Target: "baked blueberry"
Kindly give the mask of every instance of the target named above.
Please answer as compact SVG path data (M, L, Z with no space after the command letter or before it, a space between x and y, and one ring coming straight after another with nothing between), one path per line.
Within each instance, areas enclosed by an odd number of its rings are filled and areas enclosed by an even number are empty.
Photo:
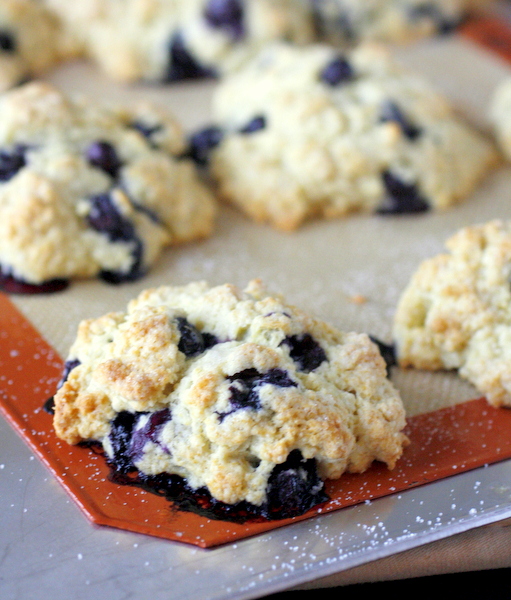
M204 16L208 24L212 27L221 29L227 32L235 40L242 38L245 33L243 20L244 14L243 6L240 0L209 0L204 10Z
M406 137L412 141L416 140L421 134L421 129L408 119L400 107L394 101L387 101L382 106L380 117L381 122L389 122L389 121L397 123Z
M208 164L210 152L221 143L224 134L221 128L213 126L202 129L195 133L190 137L189 150L190 157L199 165L204 166Z
M317 472L317 465L314 459L305 460L299 450L294 450L288 456L285 462L275 467L269 477L267 491L267 507L268 515L274 518L290 518L304 513L311 508L329 499L323 489L324 485Z
M131 451L131 443L133 430L137 422L141 415L138 413L133 413L126 411L121 411L114 419L111 424L110 432L108 436L111 448L110 464L120 473L127 473L135 469L134 468Z
M5 30L0 30L0 51L8 53L12 53L16 51L17 45L15 37L13 33L9 31Z
M0 289L5 292L11 294L46 294L59 292L65 290L69 285L69 280L58 278L49 280L39 283L31 283L15 276L11 272L7 267L0 266Z
M59 389L67 380L71 371L75 368L79 366L81 363L78 359L69 359L65 361L63 373L60 381L58 385Z
M109 142L103 141L95 141L87 149L86 155L90 164L98 168L99 168L113 177L117 177L119 171L122 165L115 149Z
M132 461L135 461L142 456L145 444L149 441L154 443L160 445L159 438L160 433L165 424L171 420L171 413L170 409L167 408L151 413L144 417L143 421L139 418L135 427L133 427L128 453Z
M132 241L135 236L135 231L132 223L120 214L112 201L110 194L105 193L94 196L90 199L91 207L87 219L90 226L97 231L106 234L111 241Z
M386 192L386 196L382 205L377 212L384 215L391 214L401 214L427 212L430 208L428 202L422 197L416 185L412 183L408 184L404 183L395 175L389 171L385 171L382 176Z
M176 319L181 337L178 345L178 349L185 354L186 358L191 358L203 353L206 347L206 343L202 334L199 330L184 317L179 317Z
M388 376L392 367L397 365L396 352L395 345L391 344L392 345L386 344L380 340L370 335L370 339L377 345L384 360L386 364Z
M26 165L26 160L25 155L27 148L23 145L17 145L10 151L4 150L0 151L0 181L6 182L16 175L18 171Z
M320 74L320 78L322 81L330 86L335 87L349 82L354 79L354 72L352 67L346 58L339 56L329 62Z
M282 343L288 346L290 355L293 360L297 365L299 370L305 372L310 372L318 368L327 358L325 351L317 341L309 334L304 334L287 337Z
M258 116L254 118L246 125L240 130L240 133L245 134L249 134L254 133L263 129L266 127L266 118L263 116Z
M169 54L169 66L165 75L163 81L168 83L182 80L200 78L215 77L216 73L212 69L202 66L198 62L190 53L185 45L181 34L177 33L173 37L170 43Z

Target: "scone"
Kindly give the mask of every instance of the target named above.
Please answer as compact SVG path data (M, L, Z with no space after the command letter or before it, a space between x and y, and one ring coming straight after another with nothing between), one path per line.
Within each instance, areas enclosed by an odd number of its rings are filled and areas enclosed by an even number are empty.
M46 4L62 19L82 48L82 53L97 62L109 76L122 81L140 80L166 82L199 77L217 76L237 68L270 40L284 39L300 43L312 41L315 32L309 0L83 0L77 3L66 0L45 0Z
M433 370L455 369L470 382L495 406L511 406L511 223L495 220L484 224L466 227L455 234L446 242L447 252L427 260L420 265L400 299L395 316L394 335L398 363L402 366Z
M191 137L191 153L199 163L206 164L221 196L236 205L256 221L267 222L283 230L292 230L311 217L337 218L355 210L382 213L420 212L430 209L444 209L465 198L498 158L493 145L456 116L447 102L424 81L395 64L383 48L366 44L348 53L341 53L329 46L315 45L304 48L278 43L268 48L246 67L220 82L214 98L214 124Z
M76 49L57 19L55 15L36 0L0 0L0 91L4 91L32 77L43 73L60 61L72 57Z
M184 146L184 138L174 119L162 110L143 105L129 109L96 105L88 100L68 97L49 84L34 82L11 90L0 99L0 283L9 291L16 291L17 284L34 284L34 290L49 291L69 279L99 276L113 283L133 280L143 275L166 245L197 239L210 234L217 205L209 190L200 182L193 161L180 159Z
M472 0L329 0L312 0L320 35L334 44L345 46L351 46L364 41L372 41L398 43L408 43L422 38L449 32L456 28L464 18L469 8L477 4L488 4L487 0L479 3Z
M232 285L209 286L203 282L147 290L129 304L126 312L113 313L81 323L74 343L69 352L62 383L55 396L54 426L58 437L71 444L94 440L101 443L116 473L137 473L137 481L148 487L156 480L158 489L174 485L176 477L183 478L189 490L200 494L206 490L216 504L241 507L248 513L273 518L297 515L324 500L323 479L340 477L344 472L363 472L375 459L393 468L408 440L404 434L405 415L400 396L386 375L386 365L376 345L364 334L344 333L285 302L280 296L269 295L259 280L252 281L244 292Z
M497 86L492 95L489 110L489 118L499 148L507 160L511 162L511 78L506 78Z

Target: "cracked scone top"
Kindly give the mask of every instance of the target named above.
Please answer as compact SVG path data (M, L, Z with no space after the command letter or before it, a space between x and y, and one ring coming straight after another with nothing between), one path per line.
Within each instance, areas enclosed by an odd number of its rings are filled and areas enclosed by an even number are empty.
M460 375L469 381L495 406L511 406L511 222L494 220L484 224L469 226L458 231L446 243L447 251L424 261L415 272L400 299L395 315L394 334L398 362L401 366L432 370L457 369Z
M53 13L36 0L0 0L0 91L4 91L13 86L31 77L40 75L58 62L72 57L76 50L70 38Z
M457 117L447 102L422 79L399 67L382 47L365 45L345 54L323 44L301 48L278 44L268 48L246 67L221 82L214 95L213 126L192 136L193 153L197 162L207 164L221 196L236 205L252 218L286 230L294 229L310 217L341 217L351 211L390 213L444 209L465 198L497 159L497 153L490 142Z
M216 204L209 191L200 183L192 160L178 160L184 149L182 134L174 119L165 112L145 105L127 108L101 106L84 99L68 97L49 84L34 82L7 92L0 100L0 270L3 278L39 285L49 281L98 276L112 282L136 279L145 273L164 246L208 235L212 228Z
M126 81L143 80L169 82L190 78L219 75L237 68L269 40L282 39L303 43L311 41L314 34L312 15L308 0L83 0L79 2L64 0L45 0L48 5L64 22L82 48L82 53L91 58L113 78Z
M69 352L62 384L55 396L54 426L58 436L73 445L85 440L100 440L116 469L128 471L134 467L148 475L173 473L185 478L192 489L207 488L214 499L230 504L246 502L263 508L274 493L275 472L284 466L287 477L298 460L294 488L301 486L316 504L323 479L340 477L343 472L363 472L376 459L393 468L408 440L402 432L406 416L398 393L386 376L386 366L378 350L365 334L344 333L286 303L281 297L269 295L256 279L243 292L231 284L211 287L201 281L181 287L162 287L146 291L130 303L126 313L115 313L81 323L76 340Z

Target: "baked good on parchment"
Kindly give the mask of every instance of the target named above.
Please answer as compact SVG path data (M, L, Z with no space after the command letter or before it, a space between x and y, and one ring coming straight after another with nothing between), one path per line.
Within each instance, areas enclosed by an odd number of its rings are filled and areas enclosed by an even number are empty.
M60 17L80 45L84 55L93 59L110 76L117 80L128 81L145 80L165 83L185 79L219 75L237 68L270 40L283 39L300 43L311 42L315 33L309 0L83 0L79 2L64 0L45 0L46 4Z
M406 418L399 394L386 375L386 365L376 345L364 334L344 333L289 304L281 296L269 295L259 280L252 281L244 291L230 284L211 287L201 281L178 287L164 286L146 291L130 302L127 310L82 322L68 355L63 382L55 396L54 424L57 435L70 444L93 440L101 442L115 471L125 473L138 469L144 483L171 474L184 478L193 491L206 489L216 502L248 506L265 516L294 516L324 500L323 479L340 477L344 472L363 472L376 459L393 468L408 440L402 432Z
M40 75L62 60L72 57L75 50L70 38L66 33L53 13L45 8L41 3L34 0L0 0L0 91L4 91L34 76Z
M365 41L372 41L398 43L408 43L422 38L451 32L461 23L469 9L488 2L479 2L471 0L311 0L315 13L319 34L323 38L337 45L352 46Z
M446 241L446 252L424 261L412 277L401 297L395 314L394 331L397 359L401 366L432 370L458 370L459 374L470 382L495 406L511 406L511 222L493 219L486 223L463 228Z
M220 195L240 208L251 218L290 231L312 217L330 218L342 216L352 211L391 213L423 212L429 209L444 209L466 198L497 159L497 153L492 144L458 117L448 103L427 82L396 64L382 47L369 44L344 53L325 45L313 45L305 48L275 43L241 70L223 79L215 92L212 126L191 136L191 152L197 162L207 165Z
M8 288L18 282L44 287L48 282L98 276L113 283L134 280L143 275L165 246L203 237L211 233L216 207L215 201L208 189L200 182L192 161L179 158L184 150L184 138L175 120L165 111L144 104L131 108L103 106L82 98L70 98L48 83L32 82L7 92L0 101L0 281Z

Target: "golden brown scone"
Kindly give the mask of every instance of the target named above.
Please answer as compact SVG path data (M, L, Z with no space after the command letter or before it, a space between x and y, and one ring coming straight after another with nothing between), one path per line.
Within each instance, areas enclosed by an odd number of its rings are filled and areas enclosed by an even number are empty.
M0 275L27 283L40 284L54 280L99 276L109 281L133 280L143 275L165 246L209 235L213 229L216 203L210 192L200 181L192 161L179 158L184 150L184 137L174 118L164 111L144 105L131 108L104 106L83 98L69 97L47 83L35 82L10 90L0 100Z
M252 281L244 292L232 285L212 286L199 282L180 287L164 287L145 291L128 305L128 310L81 323L76 341L69 352L64 382L56 394L54 424L58 436L72 444L91 439L100 441L117 470L135 468L151 477L167 472L183 476L194 490L205 487L215 499L232 505L244 501L262 508L267 505L276 470L289 470L316 504L325 478L338 478L345 472L364 472L375 459L393 468L408 440L403 433L405 415L400 396L386 376L386 367L376 345L364 334L342 332L288 304L281 297L269 295L258 281Z
M400 299L395 316L394 333L398 360L401 366L432 370L445 369L458 369L460 375L472 383L495 406L511 406L511 222L494 220L487 223L463 228L446 242L447 252L427 260L420 265Z

